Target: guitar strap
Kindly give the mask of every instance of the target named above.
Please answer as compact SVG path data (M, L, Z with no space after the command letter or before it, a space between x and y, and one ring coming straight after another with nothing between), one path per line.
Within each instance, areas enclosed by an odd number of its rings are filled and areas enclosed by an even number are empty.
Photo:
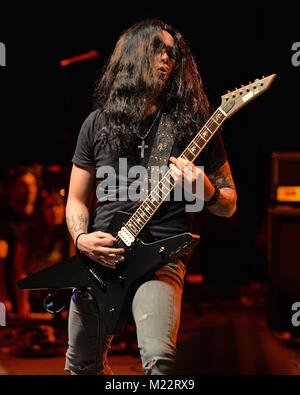
M152 147L151 151L147 165L148 181L148 191L150 192L156 185L165 173L167 169L169 158L171 154L175 139L174 132L174 127L167 114L163 112L161 118L159 125Z

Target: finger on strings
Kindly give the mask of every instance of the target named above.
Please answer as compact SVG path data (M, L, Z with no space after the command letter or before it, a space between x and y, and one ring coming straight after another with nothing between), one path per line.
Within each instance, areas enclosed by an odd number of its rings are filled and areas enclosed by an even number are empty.
M109 239L115 241L116 241L116 238L109 233L100 231L97 231L93 233L98 237L102 239L103 238Z
M121 254L125 252L124 248L114 248L106 247L102 247L99 249L99 253L100 252L106 255L111 254Z

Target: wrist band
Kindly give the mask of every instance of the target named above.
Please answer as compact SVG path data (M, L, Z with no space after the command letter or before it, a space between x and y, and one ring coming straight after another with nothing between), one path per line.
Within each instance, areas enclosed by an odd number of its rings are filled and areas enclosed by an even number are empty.
M82 232L78 234L76 238L75 243L76 250L78 250L78 245L77 247L78 239L79 237L84 234L88 234L86 232Z
M218 186L217 185L213 185L215 189L215 191L213 195L210 200L205 203L206 206L211 206L215 204L218 200L220 196L220 190Z

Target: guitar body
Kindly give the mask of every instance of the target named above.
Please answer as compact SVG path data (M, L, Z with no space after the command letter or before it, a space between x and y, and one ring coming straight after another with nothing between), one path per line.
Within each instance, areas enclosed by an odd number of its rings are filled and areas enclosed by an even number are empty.
M125 261L119 263L116 269L107 268L97 263L80 253L76 255L19 281L18 285L20 289L47 289L70 288L91 288L104 323L109 334L121 334L126 323L132 300L135 292L140 285L148 279L160 268L173 259L190 249L198 243L200 237L187 233L177 235L150 243L144 243L141 239L137 239L131 249L126 250ZM132 215L124 212L117 212L107 232L115 236L120 228Z

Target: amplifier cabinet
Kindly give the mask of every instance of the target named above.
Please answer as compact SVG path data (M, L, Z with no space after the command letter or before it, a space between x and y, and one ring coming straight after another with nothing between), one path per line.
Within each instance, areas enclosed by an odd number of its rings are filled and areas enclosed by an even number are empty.
M267 227L268 237L267 249L268 269L268 290L267 305L269 322L274 329L281 330L300 330L300 328L293 328L291 321L292 313L292 305L296 302L300 302L300 207L287 205L283 206L277 205L268 209L268 223Z
M297 187L300 187L300 152L274 152L271 154L270 173L270 196L273 201L279 200L280 201L292 201L292 200L300 202L300 198L298 201L299 192ZM282 187L291 187L290 189L286 189Z

